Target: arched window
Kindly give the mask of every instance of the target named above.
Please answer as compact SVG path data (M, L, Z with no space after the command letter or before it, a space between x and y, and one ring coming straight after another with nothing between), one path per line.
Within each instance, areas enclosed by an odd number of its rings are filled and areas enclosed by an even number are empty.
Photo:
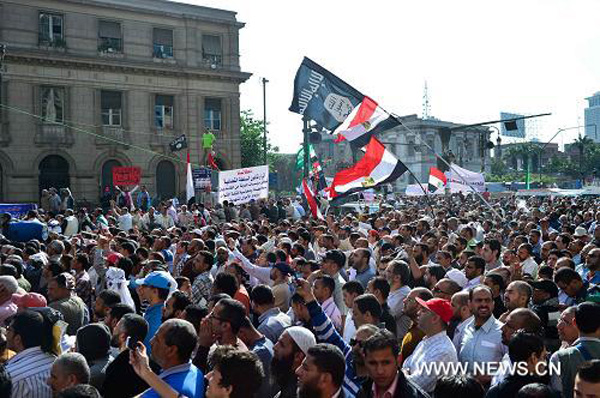
M112 193L114 189L113 182L113 168L122 166L121 162L114 159L112 159L105 162L102 167L101 174L101 192L104 192L105 188L108 187Z
M160 200L164 200L172 198L176 196L176 172L175 167L172 162L165 160L158 162L156 173L156 188L157 198Z
M48 155L39 163L39 191L41 195L41 189L56 188L67 188L70 186L69 165L67 161L62 156L56 155Z

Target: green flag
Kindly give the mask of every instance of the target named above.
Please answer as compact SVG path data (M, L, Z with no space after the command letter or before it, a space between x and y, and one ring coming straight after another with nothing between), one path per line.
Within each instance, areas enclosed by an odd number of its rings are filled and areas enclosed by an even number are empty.
M296 161L296 169L301 170L303 169L304 165L304 146L303 144L297 154ZM316 157L316 153L313 146L310 144L308 145L309 149L309 163L311 158Z

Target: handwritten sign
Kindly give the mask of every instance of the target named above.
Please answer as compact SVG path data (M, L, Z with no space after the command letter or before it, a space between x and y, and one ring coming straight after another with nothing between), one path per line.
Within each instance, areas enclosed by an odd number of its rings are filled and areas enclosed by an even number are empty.
M223 171L219 172L219 182L218 201L221 203L226 200L232 202L236 205L250 202L253 198L255 200L268 197L269 183L269 175L268 166L257 166L248 168Z
M113 167L113 186L132 185L139 185L141 177L141 167Z

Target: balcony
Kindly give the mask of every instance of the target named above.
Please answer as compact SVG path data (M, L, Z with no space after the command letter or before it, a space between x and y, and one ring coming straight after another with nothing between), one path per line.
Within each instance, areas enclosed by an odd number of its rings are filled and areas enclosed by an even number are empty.
M168 150L168 147L171 142L181 134L172 129L161 129L155 128L152 130L153 134L150 137L149 143L152 148L157 149L162 149L166 151Z
M57 146L71 147L74 143L73 133L67 128L65 126L53 124L39 124L34 140L35 146L46 146L59 147Z
M110 57L119 58L123 57L122 50L123 52L122 41L120 38L101 37L98 47L98 52L103 56Z
M95 144L99 147L116 146L128 148L128 145L131 144L130 134L121 126L102 126L97 129L98 135L95 140Z

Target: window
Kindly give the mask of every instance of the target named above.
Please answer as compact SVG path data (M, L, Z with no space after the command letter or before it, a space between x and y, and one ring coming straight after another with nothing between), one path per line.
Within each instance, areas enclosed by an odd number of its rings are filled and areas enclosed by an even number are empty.
M117 91L101 91L101 110L102 124L105 126L121 126L122 122L122 93Z
M62 123L64 120L64 108L65 94L63 88L53 87L42 87L41 92L41 112L43 120L50 123Z
M221 131L221 100L212 98L206 98L205 102L204 119L204 124L205 128L210 130Z
M39 14L39 43L41 44L50 45L58 47L64 47L65 43L64 38L64 28L63 17L62 15L47 13L44 12Z
M122 52L121 24L116 22L106 21L99 21L99 46L98 51L106 53L118 53Z
M173 128L173 103L174 101L173 96L157 95L155 101L155 115L154 119L155 123L155 127L160 129Z
M407 146L407 153L408 157L414 157L415 155L415 143L414 139L410 138L408 141Z
M222 59L221 40L220 36L210 35L203 35L202 40L202 51L203 61L206 66L214 67L222 65Z
M167 58L173 58L173 30L156 28L154 29L153 50L153 54L154 58L164 59Z

